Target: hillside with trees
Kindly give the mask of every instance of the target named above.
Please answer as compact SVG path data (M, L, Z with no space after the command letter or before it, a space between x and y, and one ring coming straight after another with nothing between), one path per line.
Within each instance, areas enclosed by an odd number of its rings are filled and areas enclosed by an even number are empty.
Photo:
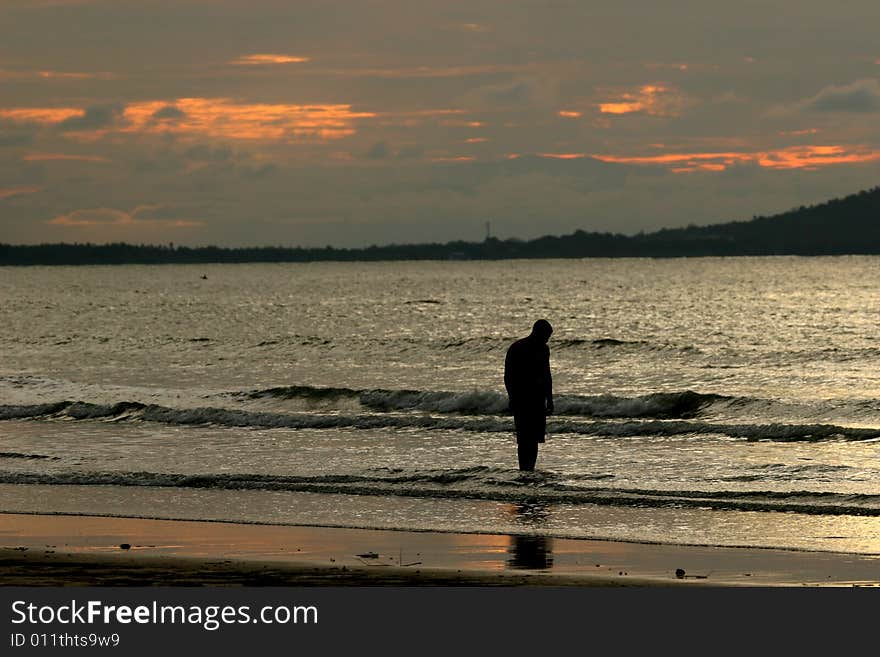
M545 236L530 240L488 238L484 241L374 246L363 248L341 248L267 247L239 248L112 244L82 244L0 245L0 265L45 265L203 263L422 260L473 260L527 258L736 256L749 255L821 255L880 254L880 186L813 206L801 207L773 216L758 216L746 221L663 230L631 236L619 234L578 231L566 236Z

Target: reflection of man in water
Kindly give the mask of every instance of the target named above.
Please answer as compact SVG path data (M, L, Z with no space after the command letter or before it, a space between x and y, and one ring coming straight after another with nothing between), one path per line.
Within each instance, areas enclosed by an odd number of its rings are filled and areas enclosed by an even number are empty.
M552 383L549 360L549 348L547 344L553 330L548 320L540 319L535 322L530 335L515 342L509 347L506 355L504 380L509 398L510 408L514 416L518 448L519 470L534 471L538 450L538 444L545 442L546 416L553 412Z
M552 568L553 564L552 547L552 539L539 535L510 535L511 544L508 548L509 557L507 561L508 567L514 569L535 570Z
M510 544L508 548L509 557L507 561L507 567L514 569L548 569L553 567L553 540L540 534L535 535L515 534L510 536ZM509 510L514 516L516 522L532 530L542 531L546 527L550 512L550 507L540 502L534 503L527 502L508 506Z

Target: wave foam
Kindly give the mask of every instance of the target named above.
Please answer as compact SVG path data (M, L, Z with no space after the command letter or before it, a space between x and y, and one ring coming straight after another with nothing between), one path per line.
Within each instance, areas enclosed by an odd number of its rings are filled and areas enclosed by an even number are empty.
M482 466L457 470L433 470L402 472L371 471L360 474L332 474L316 476L281 476L250 474L185 474L142 472L86 472L40 473L0 472L0 483L54 485L98 485L307 492L331 494L370 495L434 498L461 498L511 502L558 503L584 505L692 508L705 508L719 510L789 512L816 515L880 516L880 495L852 495L828 492L792 491L717 491L626 489L581 486L576 479L553 473L529 473Z
M173 408L136 402L121 402L111 405L93 404L85 402L61 402L29 406L0 406L0 419L58 418L80 420L123 421L147 421L175 425L207 425L254 428L321 429L343 428L366 429L393 429L416 428L427 430L447 430L486 433L513 432L513 419L490 415L474 417L451 415L373 413L365 414L261 412L211 407L187 408ZM555 418L548 422L548 434L579 435L603 438L662 437L697 435L719 435L752 441L814 442L825 440L841 440L860 441L880 438L880 429L847 427L827 424L729 424L676 420L580 421Z
M478 390L460 392L376 389L370 390L356 390L348 388L328 388L305 386L282 386L241 393L251 399L268 398L334 402L343 399L352 399L365 408L375 411L418 411L438 413L454 413L476 415L499 415L508 413L508 402L506 394L494 391ZM713 403L731 399L720 395L699 393L687 390L679 392L663 392L634 397L557 395L555 402L557 415L583 415L597 417L635 417L678 418L691 417Z

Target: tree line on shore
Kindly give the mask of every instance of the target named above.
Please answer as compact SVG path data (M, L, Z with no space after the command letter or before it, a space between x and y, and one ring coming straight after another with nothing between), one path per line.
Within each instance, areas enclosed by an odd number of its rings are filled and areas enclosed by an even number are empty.
M545 236L530 240L488 238L481 242L456 241L441 243L375 245L363 248L305 247L237 247L156 245L69 243L26 245L0 244L0 265L166 264L209 263L417 260L484 260L524 258L645 257L880 254L880 186L848 196L768 217L759 216L747 221L662 230L629 236L623 234L577 231L565 236Z

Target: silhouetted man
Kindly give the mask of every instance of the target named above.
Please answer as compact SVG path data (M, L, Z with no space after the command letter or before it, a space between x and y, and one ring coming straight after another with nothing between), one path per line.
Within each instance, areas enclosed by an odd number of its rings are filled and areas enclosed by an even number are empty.
M553 412L552 383L549 360L549 348L547 344L553 330L548 320L540 319L534 323L531 334L513 343L506 353L504 381L509 398L510 408L514 416L518 449L519 470L529 471L534 470L539 444L545 442L546 416Z

